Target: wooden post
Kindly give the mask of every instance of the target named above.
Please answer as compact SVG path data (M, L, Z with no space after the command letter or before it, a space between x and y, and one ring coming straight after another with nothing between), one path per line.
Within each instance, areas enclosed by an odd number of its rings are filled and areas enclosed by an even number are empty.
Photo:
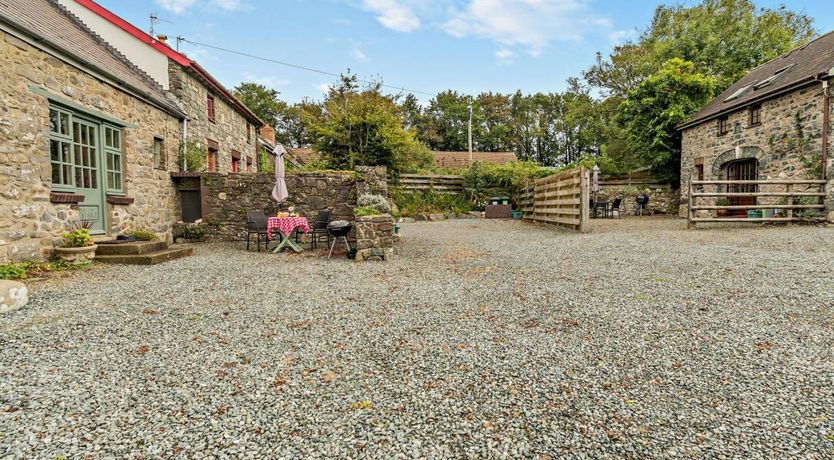
M789 219L787 225L792 225L793 221L793 208L789 207L786 211L786 217ZM786 198L787 202L785 203L790 206L794 204L793 196L789 195ZM792 184L786 184L785 189L786 193L792 192Z
M580 224L579 228L580 232L585 233L589 232L589 208L590 190L589 186L590 178L589 171L584 168L580 168Z
M694 221L694 212L693 208L694 204L693 199L693 191L692 176L691 173L689 177L688 188L688 229L696 229L696 224Z

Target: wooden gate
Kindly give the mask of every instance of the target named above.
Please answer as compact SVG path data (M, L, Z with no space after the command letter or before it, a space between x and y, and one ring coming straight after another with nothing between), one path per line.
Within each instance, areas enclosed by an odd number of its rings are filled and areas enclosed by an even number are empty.
M557 225L587 233L590 202L589 177L588 171L583 168L576 168L539 179L522 188L516 196L516 202L519 208L524 214L524 219L532 221Z

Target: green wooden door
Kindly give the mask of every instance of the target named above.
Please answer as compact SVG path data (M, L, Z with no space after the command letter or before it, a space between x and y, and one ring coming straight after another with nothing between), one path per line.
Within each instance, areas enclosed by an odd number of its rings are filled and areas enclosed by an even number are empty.
M73 136L74 176L76 193L84 195L84 201L79 204L79 220L92 222L91 233L97 234L105 233L106 224L104 198L104 187L102 183L101 169L102 165L99 132L99 125L73 117Z

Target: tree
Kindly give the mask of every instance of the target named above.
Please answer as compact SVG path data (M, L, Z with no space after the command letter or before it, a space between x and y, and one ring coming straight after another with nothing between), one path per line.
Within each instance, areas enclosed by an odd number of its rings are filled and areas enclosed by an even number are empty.
M235 96L267 125L274 127L278 124L279 117L287 110L287 104L279 99L279 92L257 83L244 82L234 88L233 92Z
M414 132L404 129L399 109L392 97L381 94L379 85L371 85L361 91L354 87L349 76L342 78L342 84L331 89L324 103L322 117L310 119L310 127L316 149L322 153L329 167L337 169L352 169L358 165L384 165L396 172L413 169L428 167L432 161L432 157L427 147L415 139Z
M659 71L645 80L635 89L629 92L627 100L620 106L620 119L627 132L627 139L629 146L645 165L651 165L655 174L673 182L679 181L681 133L675 128L711 100L715 93L717 82L715 78L696 72L694 63L675 58L665 63Z

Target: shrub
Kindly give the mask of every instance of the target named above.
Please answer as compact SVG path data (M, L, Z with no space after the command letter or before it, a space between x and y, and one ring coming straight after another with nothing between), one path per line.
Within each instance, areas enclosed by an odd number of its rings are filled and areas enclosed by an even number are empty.
M154 233L149 230L145 229L136 229L126 233L127 236L131 236L138 240L143 241L158 241L158 236Z
M356 217L369 216L380 215L381 213L374 207L368 206L363 207L358 207L354 209L354 214Z
M205 236L206 232L206 228L199 224L192 224L184 227L182 233L182 237L191 240L202 240Z
M398 188L393 191L393 200L399 210L399 215L407 217L422 213L464 213L473 210L472 203L468 201L465 197L458 194L454 194L440 193L429 190L425 190L420 192L404 192Z
M477 162L461 174L464 180L464 189L467 196L472 202L482 204L489 198L491 189L502 189L505 194L514 195L528 181L555 173L555 169L542 167L533 162L515 161L500 165Z
M391 210L387 200L383 195L362 195L357 201L358 208L368 208L365 210L372 210L376 211L375 214L386 214L391 212Z
M80 228L70 232L64 233L62 247L67 248L78 248L92 246L94 243L87 229Z
M178 165L182 169L185 162L187 172L188 171L199 171L201 172L206 170L206 163L208 152L206 148L202 146L194 140L189 140L187 143L180 143Z
M92 262L80 264L71 264L59 259L46 262L33 261L13 264L0 265L0 279L14 280L27 278L31 276L43 276L48 273L53 272L69 270L85 269L92 266Z
M7 280L14 280L21 279L25 278L27 274L27 270L25 264L10 264L6 265L0 265L0 279Z

